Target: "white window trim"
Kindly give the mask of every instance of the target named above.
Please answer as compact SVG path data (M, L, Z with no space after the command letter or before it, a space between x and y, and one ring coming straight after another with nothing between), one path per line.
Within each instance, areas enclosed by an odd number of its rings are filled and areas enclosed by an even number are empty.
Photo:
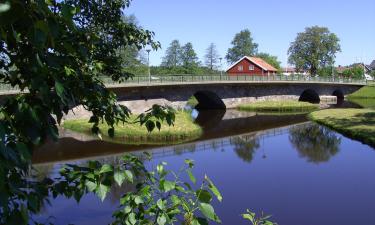
M243 66L241 65L238 66L238 71L243 71Z
M254 71L255 69L254 65L249 65L249 69L250 71Z

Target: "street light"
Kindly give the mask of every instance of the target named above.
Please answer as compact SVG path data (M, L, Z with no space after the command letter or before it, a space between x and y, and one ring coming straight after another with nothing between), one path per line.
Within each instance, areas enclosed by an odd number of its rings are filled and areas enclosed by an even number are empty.
M151 84L151 78L150 65L150 61L149 57L151 49L147 49L146 51L148 55L148 72L149 80L149 84Z
M220 79L221 81L222 71L222 59L224 58L220 57L219 59L220 61Z

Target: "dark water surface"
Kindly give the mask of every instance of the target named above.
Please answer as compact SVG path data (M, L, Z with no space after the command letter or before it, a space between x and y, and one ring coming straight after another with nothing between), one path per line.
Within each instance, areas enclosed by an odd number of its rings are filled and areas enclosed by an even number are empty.
M250 224L241 218L240 214L245 212L247 208L259 212L263 211L273 215L272 219L282 225L375 225L375 149L352 140L323 127L307 121L304 115L294 115L278 116L247 114L231 111L227 112L207 112L199 115L197 121L207 121L202 124L206 134L198 141L181 145L167 147L125 146L94 141L87 142L66 138L57 143L49 143L37 151L33 158L40 175L56 176L61 161L72 161L76 163L84 163L87 158L95 158L104 162L114 162L124 152L146 149L154 154L154 159L146 165L151 168L157 163L163 161L168 163L167 169L178 170L187 158L195 160L196 164L194 174L201 179L206 173L219 188L223 196L223 202L215 205L215 210L225 225ZM46 205L40 215L34 218L41 222L49 221L58 224L107 224L111 222L111 214L118 205L117 201L128 187L114 187L103 204L95 195L86 195L80 203L62 198L51 200L52 206Z

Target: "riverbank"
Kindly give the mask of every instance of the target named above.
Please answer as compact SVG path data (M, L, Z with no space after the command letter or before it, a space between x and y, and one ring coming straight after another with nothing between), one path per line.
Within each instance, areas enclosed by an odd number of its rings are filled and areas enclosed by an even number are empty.
M194 122L189 112L182 111L177 111L174 126L168 126L166 122L162 123L161 129L160 131L156 129L150 133L147 130L145 126L140 126L139 123L130 123L120 124L115 127L115 134L114 138L108 137L107 131L109 127L105 124L101 124L99 127L102 132L102 139L105 141L124 144L141 145L155 145L176 144L194 140L200 137L203 132L202 128ZM76 119L72 120L66 120L63 124L63 128L88 135L92 135L91 130L92 124L88 123L88 119ZM136 121L136 116L131 116L130 121Z
M375 99L375 86L366 86L349 95L348 98L349 100L356 99L371 99L371 98Z
M319 109L319 105L306 102L302 102L290 100L286 100L284 101L266 101L256 102L248 104L244 104L237 107L238 110L248 111L261 112L307 112Z
M309 118L313 121L328 127L349 137L370 145L374 147L375 145L375 110L371 109L328 109L310 113Z

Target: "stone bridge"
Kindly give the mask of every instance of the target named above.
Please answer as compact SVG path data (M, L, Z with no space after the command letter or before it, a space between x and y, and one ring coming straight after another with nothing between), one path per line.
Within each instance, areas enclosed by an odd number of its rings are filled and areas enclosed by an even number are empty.
M270 99L274 100L289 99L318 103L324 98L328 96L334 96L335 100L342 100L347 95L356 91L365 85L363 84L349 83L301 82L283 82L279 81L271 82L238 82L232 81L222 82L202 83L166 84L149 85L145 84L141 85L123 86L109 86L109 88L116 93L120 102L128 107L134 112L141 112L149 108L154 104L164 104L169 105L175 108L183 108L190 97L195 96L198 102L197 109L217 109L234 108L241 104Z

